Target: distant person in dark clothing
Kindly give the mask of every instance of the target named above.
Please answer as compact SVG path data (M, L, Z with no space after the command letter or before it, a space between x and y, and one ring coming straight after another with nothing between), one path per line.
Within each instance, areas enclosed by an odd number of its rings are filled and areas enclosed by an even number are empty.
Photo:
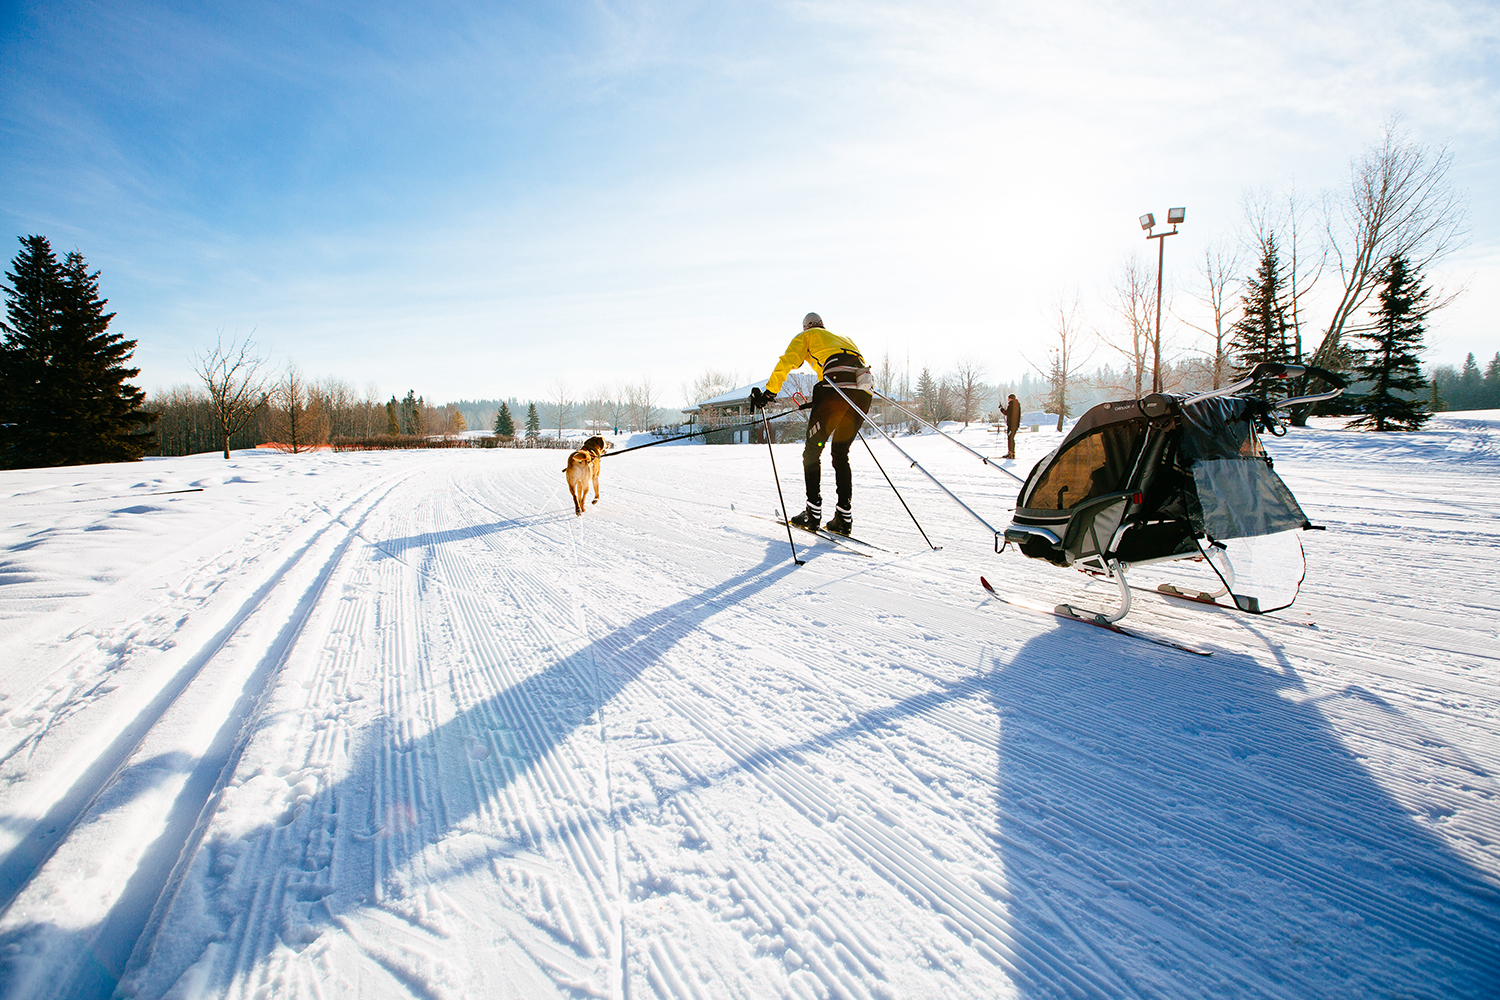
M1008 397L1005 409L1005 415L1007 435L1007 452L1005 459L1016 459L1016 435L1020 426L1022 415L1021 406L1017 397L1012 393Z

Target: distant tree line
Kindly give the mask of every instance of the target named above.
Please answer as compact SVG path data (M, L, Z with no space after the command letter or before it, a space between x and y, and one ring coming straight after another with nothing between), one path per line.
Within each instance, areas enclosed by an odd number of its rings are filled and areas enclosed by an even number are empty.
M1475 356L1471 351L1459 369L1449 365L1434 366L1431 371L1431 379L1435 391L1432 397L1434 410L1467 410L1500 408L1500 352L1496 353L1481 370Z
M279 374L268 374L264 360L249 340L227 344L221 340L194 360L200 384L177 386L149 400L160 413L162 433L155 454L180 455L218 449L228 456L230 450L271 444L293 452L329 445L335 449L437 446L471 428L486 432L496 440L477 439L464 446L563 446L571 433L646 430L671 422L671 413L658 406L650 380L600 390L598 395L575 400L563 385L556 386L551 400L487 399L430 405L413 390L381 403L373 386L362 393L338 378L309 379L292 363Z
M243 400L237 422L227 430L222 418L224 386L204 378L202 385L179 385L147 399L147 405L159 413L157 445L151 454L178 456L216 450L224 451L270 445L295 453L354 440L370 440L385 437L419 440L431 437L456 435L467 427L462 415L454 405L431 406L413 392L381 401L372 387L362 394L347 382L335 377L308 380L295 365L272 378L256 374L240 387Z
M498 435L515 434L516 423L522 423L522 433L526 434L524 422L531 411L535 411L536 425L533 437L549 435L560 438L567 430L583 430L589 433L642 432L678 422L680 412L663 407L656 388L648 378L637 382L624 382L596 387L585 394L576 394L564 383L557 383L547 399L495 398L471 400L462 399L450 405L460 413L469 427L493 429ZM508 433L499 431L497 425L503 407L511 429Z

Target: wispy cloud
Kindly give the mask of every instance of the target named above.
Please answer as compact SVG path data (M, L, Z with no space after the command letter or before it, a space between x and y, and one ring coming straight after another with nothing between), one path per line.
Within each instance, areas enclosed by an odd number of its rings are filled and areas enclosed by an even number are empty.
M1154 4L1069 0L1059 4L812 2L778 4L633 3L304 7L182 10L157 3L37 8L4 36L6 90L19 98L4 115L6 214L16 232L45 231L95 262L149 379L182 379L190 350L219 328L250 330L306 369L444 397L543 392L562 349L590 385L630 368L675 386L708 364L759 373L811 307L867 348L943 368L962 355L990 356L993 370L1016 370L1016 346L1045 327L1044 307L1062 288L1101 289L1123 254L1141 247L1134 216L1188 203L1190 223L1170 253L1183 262L1237 223L1242 190L1296 178L1304 190L1340 184L1350 158L1398 111L1419 140L1453 143L1462 163L1495 161L1500 107L1494 59L1500 16L1488 3ZM1500 203L1489 189L1473 191L1476 242L1500 244Z

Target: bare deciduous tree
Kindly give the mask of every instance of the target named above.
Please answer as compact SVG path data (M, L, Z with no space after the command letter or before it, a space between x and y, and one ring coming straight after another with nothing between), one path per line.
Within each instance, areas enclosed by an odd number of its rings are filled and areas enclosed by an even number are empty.
M1187 324L1212 338L1213 350L1209 353L1211 368L1211 388L1221 388L1223 378L1229 367L1227 348L1229 335L1227 320L1239 283L1240 256L1237 248L1228 242L1220 241L1205 248L1199 267L1199 276L1203 282L1198 293L1194 297L1208 307L1212 318L1210 327Z
M722 371L714 369L705 369L694 381L688 393L687 404L692 405L721 394L737 387L739 383L737 373L730 371Z
M879 368L873 372L873 377L876 393L871 410L871 416L882 426L888 426L893 420L893 409L886 400L898 394L897 376L888 350L883 356Z
M552 385L549 399L556 405L557 435L559 442L564 438L564 428L566 420L570 416L573 403L568 386L562 379L558 379Z
M266 360L254 352L253 342L248 338L240 343L232 341L226 347L221 334L217 339L215 348L196 357L194 370L204 385L216 414L225 460L230 458L229 438L244 427L267 402L266 378L260 371Z
M1152 344L1154 299L1154 283L1152 275L1136 252L1132 251L1122 263L1115 279L1113 310L1123 322L1123 328L1108 335L1099 334L1099 339L1107 346L1125 356L1128 364L1127 375L1132 378L1134 395L1138 398L1143 394L1143 386Z
M467 422L462 412L455 403L447 403L440 406L426 408L425 416L428 433L436 433L445 437L457 437L467 428Z
M366 437L381 434L388 429L389 415L382 399L379 385L372 381L367 384L364 397L357 411L359 415L353 435Z
M1082 324L1078 316L1079 304L1076 296L1070 301L1060 297L1054 306L1053 334L1045 366L1027 360L1041 376L1048 390L1045 404L1048 410L1055 410L1058 415L1057 430L1062 431L1066 417L1070 416L1069 385L1081 373L1091 354L1080 357L1083 338Z
M621 382L615 384L608 397L609 418L612 425L617 428L621 426L628 426L630 413L629 400L630 391L629 386Z
M1295 331L1294 352L1299 362L1304 358L1302 329L1305 322L1301 309L1304 300L1309 296L1321 277L1326 265L1328 250L1327 242L1308 232L1309 227L1306 220L1313 206L1301 198L1295 186L1290 184L1283 197L1284 223L1283 228L1286 234L1287 272L1289 302L1292 323Z
M332 440L360 438L378 435L385 430L388 420L385 404L380 400L378 387L372 383L362 398L351 383L336 377L323 377L310 385L308 390L309 406L316 405L326 417L328 438Z
M1383 138L1352 163L1350 186L1328 214L1325 227L1328 247L1343 289L1311 361L1326 368L1333 363L1345 333L1353 332L1352 321L1365 307L1381 280L1385 263L1399 254L1415 273L1429 273L1436 263L1465 243L1468 233L1467 203L1448 180L1454 157L1445 146L1434 148L1410 141L1396 118L1386 122Z
M208 396L199 389L186 385L178 385L149 397L148 407L161 415L156 425L157 447L154 453L166 456L183 456L211 450L221 444L217 419Z
M1304 359L1303 328L1304 320L1300 307L1317 283L1325 267L1328 251L1328 242L1309 235L1307 222L1312 206L1302 198L1294 185L1290 185L1283 193L1274 193L1267 188L1247 192L1242 200L1247 229L1247 248L1253 260L1263 260L1269 247L1274 242L1284 289L1287 326L1291 334L1288 350L1289 360L1300 364Z
M594 390L590 398L585 405L586 419L589 425L587 429L592 433L602 433L603 429L611 425L611 388L606 384L600 384Z
M329 438L352 437L356 403L353 386L335 376L320 379L309 387L308 394L327 417Z
M632 429L648 430L656 407L656 390L648 376L637 383L631 383L625 388Z
M295 455L317 444L327 442L327 418L319 403L318 395L310 392L308 381L294 363L289 362L286 371L268 395L275 407L272 413L272 440L285 446Z
M970 357L966 357L959 360L951 380L960 411L960 416L966 426L973 420L985 388L983 380L986 370L985 365Z
M874 374L875 388L881 395L889 397L896 392L896 374L888 351L883 355L880 367Z

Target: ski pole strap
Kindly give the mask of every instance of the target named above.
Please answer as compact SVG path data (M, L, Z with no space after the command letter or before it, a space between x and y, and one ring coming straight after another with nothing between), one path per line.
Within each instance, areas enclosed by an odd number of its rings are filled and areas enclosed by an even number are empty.
M1001 534L981 516L957 496L904 450L895 441L877 422L869 424L890 442L896 450L960 506L980 523L998 539ZM838 384L828 383L830 387L848 402L851 407L858 409Z
M601 458L613 457L636 450L722 431L733 431L755 426L760 421L752 420L738 424L709 428L633 446L617 451L606 452ZM765 420L776 419L796 413L797 409L790 409L781 413L770 416L763 415Z
M908 410L901 404L882 393L874 389L875 394L912 418L930 427L941 435L977 457L985 464L1002 472L1024 485L1025 480L1005 468L995 464L986 456L943 431L934 423Z

